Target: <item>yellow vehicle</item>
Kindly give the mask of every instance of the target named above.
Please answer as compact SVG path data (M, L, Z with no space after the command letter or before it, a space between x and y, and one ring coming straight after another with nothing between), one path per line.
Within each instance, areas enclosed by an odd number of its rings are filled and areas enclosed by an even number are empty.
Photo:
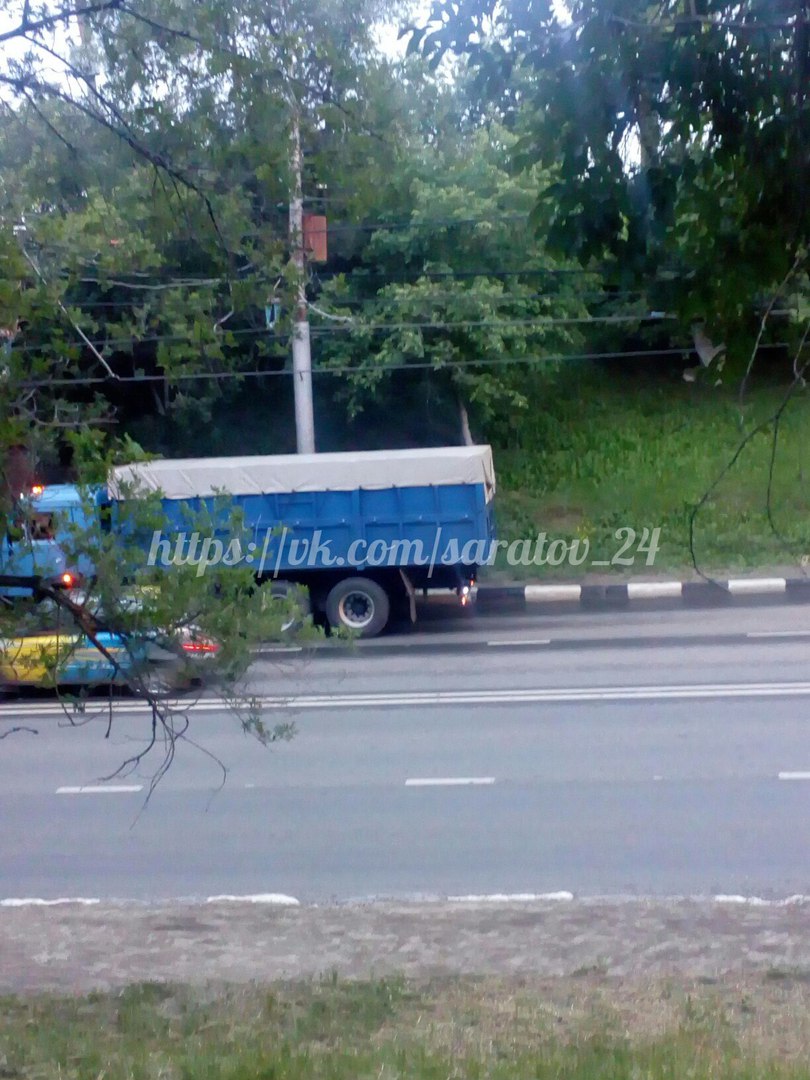
M0 682L6 685L42 687L53 687L59 685L89 685L125 680L124 673L131 667L131 660L123 641L110 634L99 634L100 642L115 662L108 660L89 638L79 633L40 632L0 641Z
M207 661L218 651L218 645L201 635L192 628L183 628L171 634L144 631L124 636L98 627L91 637L73 624L69 616L47 603L42 603L20 613L19 624L22 632L0 638L0 685L6 688L27 687L44 688L111 685L127 685L153 693L184 689L197 683Z

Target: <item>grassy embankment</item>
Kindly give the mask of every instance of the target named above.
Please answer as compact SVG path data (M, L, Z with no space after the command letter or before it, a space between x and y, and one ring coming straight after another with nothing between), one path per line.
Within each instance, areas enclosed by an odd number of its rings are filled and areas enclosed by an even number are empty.
M366 983L325 982L266 987L197 990L151 984L131 987L119 993L72 997L7 998L0 1000L0 1075L8 1080L313 1080L355 1080L475 1078L557 1080L795 1080L810 1077L810 987L801 975L775 971L735 983L660 981L642 984L615 983L591 971L562 980L457 979L415 984L394 980Z
M614 532L621 527L660 529L660 548L652 568L641 553L632 566L611 566L612 572L635 575L682 571L692 566L687 532L690 511L729 462L745 432L773 413L784 395L784 387L758 387L746 396L743 427L736 390L672 381L641 382L589 370L563 379L542 410L521 422L519 435L523 448L497 451L499 535L510 538L536 535L538 531L569 540L588 538L591 548L589 560L612 560L621 545ZM810 389L795 396L781 421L772 485L772 529L766 510L773 430L756 434L698 515L694 547L702 569L713 572L738 572L763 567L797 567L810 545ZM590 567L586 564L577 571L568 565L510 569L510 576L581 578ZM499 558L496 571L506 570L504 558Z

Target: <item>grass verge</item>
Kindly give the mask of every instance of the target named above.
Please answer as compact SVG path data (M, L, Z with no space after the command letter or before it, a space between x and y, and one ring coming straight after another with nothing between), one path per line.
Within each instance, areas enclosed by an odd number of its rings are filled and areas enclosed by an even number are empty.
M590 970L565 979L537 980L489 978L410 983L395 979L351 983L331 979L315 983L202 989L158 984L133 985L119 993L72 997L7 998L0 1001L0 1075L7 1080L55 1078L66 1080L270 1080L405 1078L440 1080L453 1077L532 1078L563 1080L655 1080L810 1077L810 987L802 973L776 971L742 981L690 982L679 980L615 983Z
M810 389L799 390L782 416L775 445L773 425L767 424L749 440L734 466L720 479L745 435L772 416L785 396L785 385L767 385L751 389L741 410L736 390L673 379L623 379L599 369L581 369L556 382L542 410L522 419L509 448L497 450L499 533L508 538L535 537L538 532L591 547L584 565L509 567L502 556L495 567L513 577L582 577L597 562L608 562L607 571L634 575L690 569L689 520L692 509L719 478L717 485L696 518L695 555L704 571L745 571L755 567L799 565L810 550ZM660 529L660 546L650 566L645 551L637 551L645 530ZM625 536L616 530L632 528L638 539L623 553L629 564L616 561Z

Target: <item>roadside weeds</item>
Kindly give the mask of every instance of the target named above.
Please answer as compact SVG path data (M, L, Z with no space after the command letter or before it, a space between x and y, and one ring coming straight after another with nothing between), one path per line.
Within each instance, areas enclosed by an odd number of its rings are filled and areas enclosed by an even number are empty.
M759 1078L794 1080L810 1076L810 986L807 972L774 970L739 979L709 980L682 979L615 980L594 971L552 979L518 977L458 977L427 980L386 979L351 982L329 976L317 980L244 986L141 983L110 993L69 996L8 997L0 1000L0 1075L8 1080L31 1080L35 1077L118 1080L299 1080L322 1077L337 1080L394 1077L434 1080L452 1077L535 1077L561 1080Z

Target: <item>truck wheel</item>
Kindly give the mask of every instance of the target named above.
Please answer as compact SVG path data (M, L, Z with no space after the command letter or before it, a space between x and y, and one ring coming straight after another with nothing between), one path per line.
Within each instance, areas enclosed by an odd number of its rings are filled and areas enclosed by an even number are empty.
M161 700L173 697L187 692L193 687L193 680L180 670L179 666L165 663L150 663L141 670L134 673L130 688L136 697L143 697L147 696Z
M341 580L332 588L327 597L325 609L329 625L334 628L340 627L354 631L361 637L372 637L378 635L385 627L389 619L390 603L387 593L376 581L361 577L353 577Z
M267 581L263 586L262 602L268 604L277 603L284 614L284 620L280 628L282 635L286 635L300 628L311 614L311 610L308 591L302 587L284 580Z

